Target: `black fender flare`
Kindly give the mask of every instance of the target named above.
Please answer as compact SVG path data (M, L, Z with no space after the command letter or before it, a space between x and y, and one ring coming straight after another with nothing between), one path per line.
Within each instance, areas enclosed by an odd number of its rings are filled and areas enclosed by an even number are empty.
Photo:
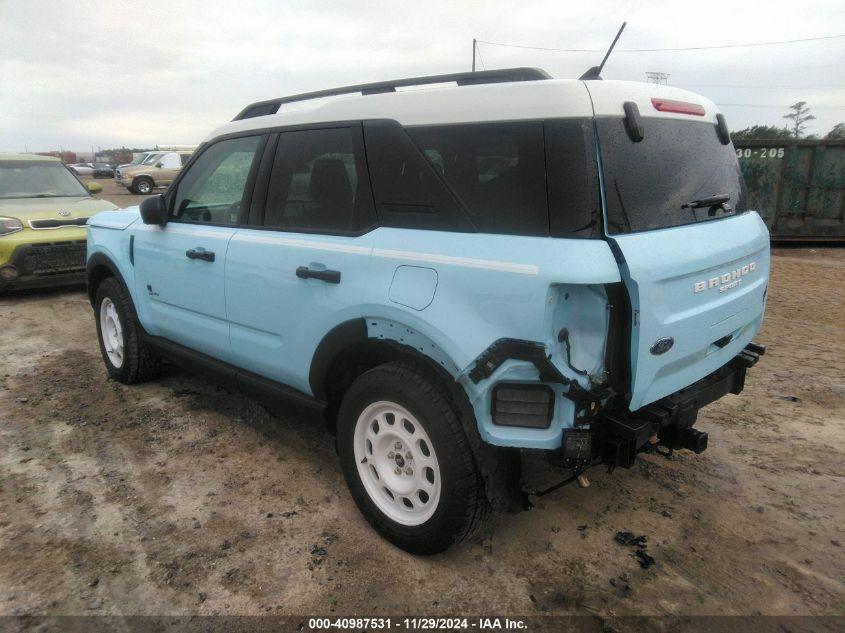
M325 380L336 357L344 350L357 343L361 343L367 339L367 327L363 317L342 322L330 330L319 343L312 358L309 371L309 385L314 396L323 400L327 399Z
M90 302L93 308L96 297L96 290L100 282L109 275L102 275L97 272L105 267L121 284L128 293L129 291L122 274L117 266L110 257L101 252L96 252L89 257L86 266L86 274L87 290ZM129 293L130 298L133 295Z
M309 385L315 398L325 401L329 400L331 385L327 384L334 365L347 352L369 341L393 352L392 359L403 358L421 362L432 372L444 381L455 405L459 410L462 423L484 483L486 495L494 508L512 512L522 509L524 501L519 485L521 469L519 449L505 449L484 443L481 439L472 405L464 388L433 358L424 354L417 349L395 340L370 337L365 319L357 318L340 323L327 333L316 348L309 372ZM337 412L330 404L326 411L326 422L330 431L334 431L331 417Z

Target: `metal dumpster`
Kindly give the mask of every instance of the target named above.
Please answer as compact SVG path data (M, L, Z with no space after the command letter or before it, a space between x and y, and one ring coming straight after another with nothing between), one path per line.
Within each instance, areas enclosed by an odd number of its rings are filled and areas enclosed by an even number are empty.
M768 225L773 241L845 241L845 140L736 140L734 143L747 189L746 206L760 213Z

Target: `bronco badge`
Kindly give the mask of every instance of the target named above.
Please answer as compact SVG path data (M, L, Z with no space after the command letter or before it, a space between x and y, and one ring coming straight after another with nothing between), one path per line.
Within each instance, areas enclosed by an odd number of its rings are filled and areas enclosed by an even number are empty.
M694 293L702 292L708 289L718 288L719 293L727 291L740 285L743 277L755 271L758 265L755 260L750 263L733 270L706 280L699 281L694 283Z

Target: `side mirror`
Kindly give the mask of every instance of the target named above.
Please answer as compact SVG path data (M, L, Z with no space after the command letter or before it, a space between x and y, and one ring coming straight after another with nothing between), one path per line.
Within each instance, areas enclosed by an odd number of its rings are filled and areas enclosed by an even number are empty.
M99 183L90 182L85 185L87 189L90 193L94 194L102 192L103 188Z
M166 206L163 195L159 194L144 199L140 205L140 212L142 219L145 224L160 225L166 224L168 215Z
M160 161L155 164L155 165L157 168L161 168L163 167L163 163Z

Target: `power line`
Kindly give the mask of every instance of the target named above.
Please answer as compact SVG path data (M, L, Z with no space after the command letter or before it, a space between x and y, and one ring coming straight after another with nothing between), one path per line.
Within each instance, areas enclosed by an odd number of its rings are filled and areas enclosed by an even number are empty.
M785 85L754 85L732 84L701 84L677 83L677 87L694 88L726 88L749 89L830 89L835 90L845 88L845 84L824 85L820 84L811 85L807 84Z
M479 61L482 67L482 70L486 70L486 68L482 58L480 49L478 49L477 48Z
M699 50L723 49L778 45L837 39L845 37L845 33L837 35L825 36L798 39L764 42L689 47L673 48L627 49L620 49L616 52L625 53L664 52L673 52ZM477 43L505 47L547 51L590 53L604 53L604 49L556 48L496 42L492 41L477 40Z
M724 107L739 107L762 108L775 108L787 110L793 106L788 105L766 104L727 103L717 103L717 105ZM845 110L845 106L810 106L810 110Z

